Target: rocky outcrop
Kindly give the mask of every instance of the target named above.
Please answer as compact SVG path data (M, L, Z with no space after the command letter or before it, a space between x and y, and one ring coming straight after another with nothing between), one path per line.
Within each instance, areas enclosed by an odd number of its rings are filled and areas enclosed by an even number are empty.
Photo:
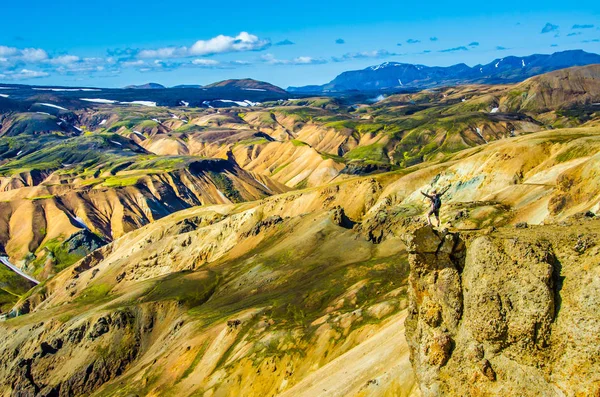
M164 313L174 308L160 305L149 306L144 307L120 309L94 317L89 317L64 324L55 320L40 323L29 328L16 331L0 346L0 382L5 388L6 395L27 397L32 396L62 396L89 395L107 382L122 374L140 355L144 347L144 342L153 333L153 324L159 319L168 323L173 319Z
M517 395L524 396L600 396L600 366L597 336L600 330L599 293L597 287L597 249L588 249L582 253L576 250L581 246L567 228L514 230L483 235L459 235L423 227L406 237L411 271L409 282L409 313L406 323L406 334L411 352L411 361L424 396L454 395L473 396Z

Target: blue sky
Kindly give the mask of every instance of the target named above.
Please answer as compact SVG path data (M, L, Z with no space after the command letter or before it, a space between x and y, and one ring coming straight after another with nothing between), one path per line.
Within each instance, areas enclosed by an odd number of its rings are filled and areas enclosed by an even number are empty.
M380 0L371 2L346 0L288 2L267 0L247 3L185 1L167 2L158 0L85 2L69 0L15 2L2 5L2 27L0 31L0 82L9 83L79 85L116 87L153 81L169 86L180 84L206 84L223 79L248 77L267 81L282 86L326 83L343 71L359 69L386 61L392 61L444 66L462 62L473 65L509 55L525 55L573 49L600 52L600 4L592 1L507 1L413 2Z

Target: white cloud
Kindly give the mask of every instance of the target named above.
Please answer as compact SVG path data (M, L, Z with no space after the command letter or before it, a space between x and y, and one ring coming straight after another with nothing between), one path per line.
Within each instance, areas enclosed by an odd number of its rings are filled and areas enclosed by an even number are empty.
M46 72L23 69L19 71L6 71L0 74L0 78L11 80L21 80L39 78L46 77L50 75Z
M28 48L21 50L21 52L20 56L24 61L29 62L37 62L44 61L48 59L48 55L46 51L42 49Z
M46 51L42 49L30 48L21 49L13 47L0 46L0 57L7 58L13 58L17 60L21 60L27 62L38 62L43 61L48 59L48 55Z
M48 61L52 64L59 65L67 65L75 63L80 61L80 59L78 56L70 55L64 55L54 58L53 58Z
M272 54L266 54L260 58L265 62L274 65L302 65L323 64L328 62L324 59L320 58L314 58L306 56L301 56L296 58L290 59L278 59Z
M236 52L255 51L259 51L267 48L272 43L268 40L262 39L247 32L241 32L235 37L223 35L219 35L207 40L199 40L190 47L182 46L180 47L172 46L155 49L144 49L139 51L137 55L141 59L156 58L181 58L193 56L207 56L217 54Z
M165 48L141 50L138 55L141 58L166 58L185 57L188 51L186 47L165 47Z
M204 59L196 59L192 61L192 64L196 65L205 66L215 66L219 64L219 62L214 60Z
M377 58L381 58L397 56L401 55L401 54L390 52L386 50L377 50L373 51L367 51L351 53L347 53L339 57L332 57L333 62L342 62L351 60L356 59Z
M325 63L325 61L323 60L317 59L310 57L306 56L302 56L294 59L292 61L297 64L308 64L321 63Z
M18 55L19 51L17 48L10 47L4 46L0 46L0 57L12 57Z
M200 56L231 52L252 51L261 50L270 45L270 41L260 39L256 36L246 32L242 32L235 37L220 35L209 40L199 40L191 47L189 51L191 55Z
M47 63L56 67L55 71L62 74L90 73L103 71L109 66L104 58L84 58L82 59L76 56L68 55L55 58L51 58Z
M130 67L141 66L145 65L145 62L142 60L138 60L134 61L126 61L121 63L122 66L126 67Z

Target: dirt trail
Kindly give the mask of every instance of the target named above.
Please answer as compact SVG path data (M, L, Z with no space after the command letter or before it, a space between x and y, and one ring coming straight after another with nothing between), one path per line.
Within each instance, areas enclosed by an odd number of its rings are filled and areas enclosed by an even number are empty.
M388 325L366 341L324 366L281 394L280 397L310 397L382 396L386 395L403 396L420 396L409 359L409 352L404 333L404 321L408 312L402 311L390 319Z

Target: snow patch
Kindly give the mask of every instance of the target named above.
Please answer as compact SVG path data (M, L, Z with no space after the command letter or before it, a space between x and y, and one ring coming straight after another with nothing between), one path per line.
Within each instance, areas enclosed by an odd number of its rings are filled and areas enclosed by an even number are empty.
M99 124L101 126L106 124L107 122L107 120L106 119L102 120Z
M386 62L379 65L373 66L370 69L374 71L384 68L388 66L388 63Z
M107 99L95 98L81 98L82 101L105 104L113 104L118 102L116 101Z
M268 91L266 89L252 88L242 88L242 90L251 91L255 91L264 92Z
M38 286L39 282L37 280L24 273L23 271L15 266L11 263L9 262L9 258L5 256L0 256L0 262L22 277L23 277L29 280Z
M217 188L217 192L222 199L228 203L232 202L218 189Z
M46 103L38 103L36 104L48 107L56 108L56 109L68 111L69 110L65 108L57 105Z
M481 132L481 130L478 126L476 129L476 133L486 142L484 143L488 143L488 142L483 136Z
M7 98L10 96L6 94L0 94L0 97Z
M113 140L109 140L110 142L117 145L121 146L123 145L119 142Z
M122 104L129 104L145 106L150 107L155 107L157 106L156 102L148 101L133 101L129 102L119 102Z
M79 217L75 217L72 219L82 227L89 230L88 226L86 224L83 220L83 219Z
M525 67L526 65L524 60L522 58L521 62L522 60L522 67Z
M184 101L180 101L180 104L185 107L189 107L189 104L191 103Z
M46 112L39 112L39 111L35 113L44 115L48 116L52 116L48 113Z
M260 180L255 179L255 181L265 188L265 189L270 192L273 191L266 186L266 185L259 181Z
M134 133L145 138L145 136L140 132L136 130L134 130L133 133Z
M233 103L241 107L245 107L261 105L260 104L259 102L254 102L247 100L242 101L238 101L223 99L217 99L219 100L210 101L211 103L212 102ZM209 102L208 101L204 101L207 102ZM211 107L210 104L209 107Z
M20 150L17 154L16 156L20 156L23 152L23 150Z
M500 110L499 109L498 107L494 107L491 111L490 113L496 113Z
M75 88L71 89L65 88L45 88L35 87L37 88L33 88L33 90L43 91L64 92L94 92L101 91L100 89L82 88Z

